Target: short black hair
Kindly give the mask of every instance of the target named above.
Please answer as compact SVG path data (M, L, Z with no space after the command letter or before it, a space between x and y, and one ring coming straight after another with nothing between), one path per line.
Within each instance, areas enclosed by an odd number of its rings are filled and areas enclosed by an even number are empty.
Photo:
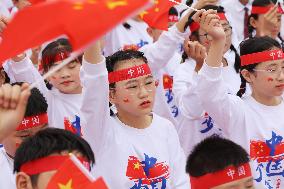
M47 103L45 98L41 92L36 88L32 88L34 89L31 89L31 94L28 100L27 106L25 114L25 117L33 116L45 113L47 113L48 104ZM20 85L20 86L24 83L22 82L17 82L12 84L13 85Z
M187 160L186 168L186 172L191 176L196 177L202 176L209 173L213 173L224 169L227 167L232 165L237 167L249 162L250 161L248 153L239 145L229 140L216 135L212 135L199 143L195 146L192 152L189 156Z
M14 160L14 172L19 172L22 165L28 162L41 158L46 157L54 153L59 153L67 151L68 152L73 152L75 151L80 153L87 159L91 166L95 163L94 154L89 144L82 138L72 133L72 132L61 129L55 128L47 128L37 132L34 136L30 137L23 141L23 142L19 147L16 152ZM34 186L37 181L38 175L31 175L31 179Z

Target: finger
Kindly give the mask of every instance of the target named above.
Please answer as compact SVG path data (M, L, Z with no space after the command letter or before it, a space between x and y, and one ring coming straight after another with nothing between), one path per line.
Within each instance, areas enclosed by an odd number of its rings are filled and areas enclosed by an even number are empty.
M268 11L265 15L268 19L269 18L273 17L274 14L275 16L278 10L278 5L276 5Z
M198 10L192 17L192 18L195 22L199 22L201 17L201 16L205 11L203 8L202 10Z
M30 92L29 88L25 88L20 94L20 97L17 107L16 111L17 110L19 116L19 120L22 120L24 117L26 110L28 102L28 100L31 94L31 90Z
M11 85L7 84L4 84L2 88L3 92L3 107L7 109L10 107L10 103L12 90L11 87L12 89Z
M197 42L195 46L196 56L197 58L201 58L201 55L200 57L201 53L201 45L198 43Z
M206 57L206 49L202 44L201 51L201 56L204 60Z
M211 21L210 19L209 27L222 27L220 23L220 20L218 19L212 19Z
M17 106L19 99L21 91L21 87L18 85L16 85L12 87L11 99L10 103L10 107L13 109L15 109Z
M208 25L209 25L212 19L218 19L219 21L219 16L215 14L211 14L207 15L207 16L205 20L205 24Z
M2 86L0 89L0 107L3 107L4 98L4 94Z
M2 33L5 28L6 28L6 24L4 22L0 21L0 32Z
M195 51L194 42L189 42L189 46L188 44L189 48L189 56L191 57L195 57Z

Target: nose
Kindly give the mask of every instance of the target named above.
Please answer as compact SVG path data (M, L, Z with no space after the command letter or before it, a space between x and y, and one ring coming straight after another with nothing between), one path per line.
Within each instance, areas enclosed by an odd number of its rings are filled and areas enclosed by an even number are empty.
M139 98L143 98L148 97L149 93L149 92L144 85L140 85L138 95Z
M68 69L63 67L60 71L60 77L62 78L66 78L70 77L70 73Z

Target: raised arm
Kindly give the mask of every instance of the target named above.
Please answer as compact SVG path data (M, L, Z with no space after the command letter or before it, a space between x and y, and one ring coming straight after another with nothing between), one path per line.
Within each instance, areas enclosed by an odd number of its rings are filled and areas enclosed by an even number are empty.
M203 29L213 38L208 54L202 67L198 74L199 74L197 89L198 94L205 110L211 115L214 120L223 131L227 134L230 132L231 126L232 124L236 124L235 121L236 119L240 123L244 116L244 111L241 109L244 107L243 102L238 96L232 95L227 94L226 86L223 80L222 73L222 63L223 49L225 45L225 34L222 27L219 22L219 18L212 9L208 11L206 11L198 21Z
M108 73L106 69L105 58L101 55L101 51L99 42L98 42L86 50L84 54L83 61L80 73L81 82L83 87L83 99L81 109L81 113L83 120L83 137L88 141L92 148L95 153L99 153L100 149L104 144L104 140L108 132L108 128L106 123L110 117L109 102L109 94L108 77Z
M190 31L188 32L185 31L185 27L188 20L192 12L193 11L189 11L186 15L187 16L182 17L178 23L177 23L167 31L164 31L156 42L152 44L144 46L141 50L145 55L148 60L150 68L153 73L157 73L161 68L165 67L174 54L179 44L184 42L185 39L190 35ZM196 12L193 16L193 17L197 17L202 14L203 10Z

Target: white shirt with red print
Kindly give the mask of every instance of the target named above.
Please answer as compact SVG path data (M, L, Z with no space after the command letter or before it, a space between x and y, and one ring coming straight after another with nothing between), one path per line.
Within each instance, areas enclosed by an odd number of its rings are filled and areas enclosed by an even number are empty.
M153 119L151 125L144 129L138 129L125 125L115 116L110 116L109 101L109 95L108 74L106 67L105 60L98 64L89 64L83 60L83 62L80 75L83 87L83 102L81 110L83 121L83 136L88 141L96 155L96 165L94 171L97 176L103 176L109 188L123 188L127 189L142 188L172 188L189 189L189 179L185 172L185 158L184 153L180 145L178 137L175 128L171 122L153 113ZM94 94L94 90L100 92Z
M204 107L212 117L217 124L222 128L222 131L226 133L228 138L239 144L249 152L251 159L252 170L255 181L255 188L262 189L272 188L273 189L284 188L284 165L284 142L283 138L284 134L284 102L276 106L266 106L257 102L252 96L246 96L242 99L237 96L227 94L227 90L225 82L222 78L222 67L211 67L206 64L205 63L199 73L197 91Z

